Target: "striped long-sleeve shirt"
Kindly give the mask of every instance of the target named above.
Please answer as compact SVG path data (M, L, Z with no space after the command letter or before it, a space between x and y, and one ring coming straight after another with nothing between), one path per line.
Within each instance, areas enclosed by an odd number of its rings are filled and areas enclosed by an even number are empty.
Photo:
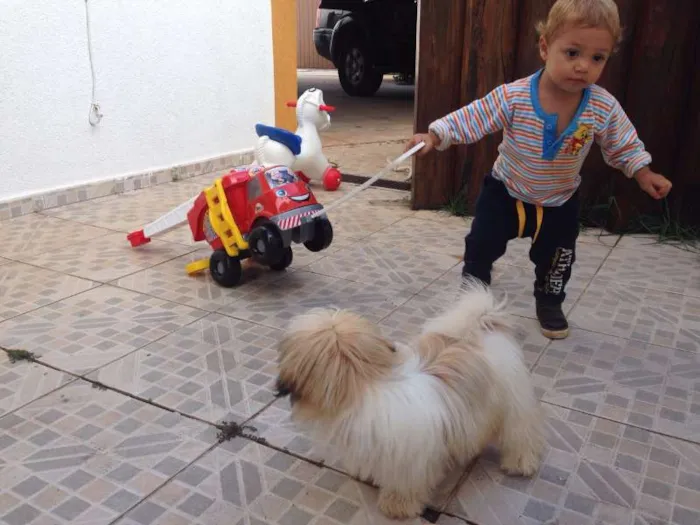
M545 206L558 206L567 201L581 184L580 170L594 140L600 145L607 164L620 170L630 178L641 168L650 164L651 159L631 122L615 97L602 87L593 85L585 89L581 103L570 125L557 137L557 115L546 114L539 103L538 84L542 70L530 76L498 87L486 96L435 121L428 128L442 140L437 149L443 150L456 143L473 143L490 134L503 129L503 139L498 149L499 155L493 167L493 176L504 182L511 196L528 203Z

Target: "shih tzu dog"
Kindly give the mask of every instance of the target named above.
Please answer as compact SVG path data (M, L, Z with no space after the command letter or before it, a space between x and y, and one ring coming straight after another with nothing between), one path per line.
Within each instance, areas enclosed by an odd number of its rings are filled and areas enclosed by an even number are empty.
M279 345L279 375L277 385L281 395L289 394L292 407L292 420L303 427L310 436L337 449L350 475L379 485L379 509L386 516L395 520L419 516L435 490L451 468L471 462L492 440L501 450L501 468L508 474L530 476L538 470L544 441L542 415L521 350L513 337L509 316L486 287L474 285L465 289L455 304L425 324L414 345L396 345L383 338L377 326L360 316L347 310L318 309L302 314L291 320L289 329Z

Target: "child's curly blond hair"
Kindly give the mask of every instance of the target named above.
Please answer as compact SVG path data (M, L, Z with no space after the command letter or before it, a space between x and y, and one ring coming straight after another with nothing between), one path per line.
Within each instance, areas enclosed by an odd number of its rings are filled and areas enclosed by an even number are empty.
M536 27L539 36L543 36L547 42L551 42L561 28L567 24L587 27L604 28L611 33L616 46L622 41L622 29L617 5L614 0L557 0L550 10L546 21L539 22Z

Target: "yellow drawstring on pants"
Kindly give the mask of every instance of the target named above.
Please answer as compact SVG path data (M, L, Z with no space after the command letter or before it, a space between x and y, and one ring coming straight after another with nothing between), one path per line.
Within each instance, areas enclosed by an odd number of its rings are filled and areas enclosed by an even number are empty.
M522 238L523 236L526 224L526 215L524 205L522 201L516 199L516 208L518 216L518 238ZM535 233L533 237L533 243L536 241L540 231L543 219L543 210L542 206L536 205L536 228Z

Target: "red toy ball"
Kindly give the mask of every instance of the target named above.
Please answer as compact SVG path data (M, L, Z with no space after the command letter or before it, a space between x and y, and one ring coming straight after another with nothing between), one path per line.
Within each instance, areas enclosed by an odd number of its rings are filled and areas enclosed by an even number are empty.
M333 167L328 167L323 175L323 181L322 179L323 186L326 191L335 191L339 188L341 181L341 174L339 170Z

